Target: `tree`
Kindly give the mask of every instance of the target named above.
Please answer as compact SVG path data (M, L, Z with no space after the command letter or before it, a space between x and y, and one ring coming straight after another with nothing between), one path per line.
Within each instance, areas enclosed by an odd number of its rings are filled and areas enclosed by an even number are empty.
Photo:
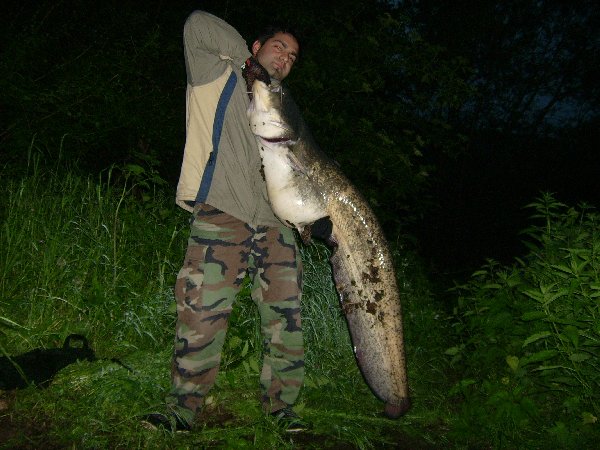
M444 44L452 54L466 57L476 69L469 82L478 89L478 96L462 107L458 119L465 123L465 128L509 131L513 133L542 135L577 126L600 115L600 88L596 82L600 65L600 7L594 1L565 2L550 0L522 1L523 0L464 2L449 2L433 0L416 0L402 3L409 4L423 34L434 42Z
M321 148L337 161L378 212L390 237L397 235L399 223L417 219L427 205L422 196L432 168L424 163L424 153L454 148L460 140L448 124L448 111L458 108L470 91L463 79L468 70L462 58L449 58L442 47L431 45L421 37L401 10L386 2L350 0L292 2L268 0L260 3L211 1L202 2L202 8L230 22L249 42L264 26L276 22L290 23L299 30L302 46L300 61L288 82ZM67 135L62 153L78 158L92 170L138 157L143 148L175 180L184 142L184 103L185 75L181 37L184 19L197 5L192 2L165 3L157 0L140 3L134 1L89 3L82 0L23 2L12 6L17 13L4 16L9 29L0 70L0 101L6 114L1 138L16 160L35 133L37 141L50 154L57 155L62 137Z
M518 232L526 226L526 218L521 208L542 191L554 192L562 200L600 202L600 191L593 182L597 178L598 164L588 149L597 147L595 133L591 132L598 123L600 112L598 78L599 56L599 7L595 1L563 2L552 0L465 1L409 0L401 3L422 35L431 42L444 46L451 57L465 58L474 69L467 81L476 94L450 113L448 121L468 138L462 154L457 158L448 158L442 153L433 154L433 165L444 168L432 184L431 196L438 200L439 208L430 210L421 226L416 229L426 253L436 259L441 269L457 272L462 268L472 270L490 256L507 262L523 250Z
M289 1L263 2L257 11L253 4L226 10L226 18L248 37L257 31L247 22L251 10L256 23L290 23L299 31L301 43L300 60L287 81L320 147L341 165L342 169L365 195L378 214L390 236L396 236L400 224L417 221L429 203L424 196L430 173L435 169L427 164L423 155L429 152L451 151L461 144L461 139L448 123L448 112L463 103L471 91L464 80L470 71L463 58L451 58L441 46L432 45L422 38L403 11L386 2L349 0L325 2L311 0L301 3Z

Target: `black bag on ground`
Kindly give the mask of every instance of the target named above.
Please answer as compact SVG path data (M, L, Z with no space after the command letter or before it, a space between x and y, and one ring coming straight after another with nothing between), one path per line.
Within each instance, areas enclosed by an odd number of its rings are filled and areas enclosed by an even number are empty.
M41 387L47 386L58 371L67 366L79 360L85 360L92 361L96 359L94 352L89 346L87 340L83 335L71 334L65 340L62 348L52 349L35 349L21 355L0 357L0 389L7 390L23 388L32 383ZM76 342L80 342L78 346L72 345Z

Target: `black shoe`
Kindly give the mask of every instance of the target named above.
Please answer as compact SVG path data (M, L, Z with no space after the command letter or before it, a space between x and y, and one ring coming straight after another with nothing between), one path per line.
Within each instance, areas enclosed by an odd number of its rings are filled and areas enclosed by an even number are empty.
M191 430L191 426L179 416L172 414L151 413L143 417L142 422L150 428L155 429L162 428L169 431L182 432Z
M307 422L303 420L289 407L284 408L270 413L270 416L274 418L278 424L284 428L286 432L299 432L308 430L310 426Z

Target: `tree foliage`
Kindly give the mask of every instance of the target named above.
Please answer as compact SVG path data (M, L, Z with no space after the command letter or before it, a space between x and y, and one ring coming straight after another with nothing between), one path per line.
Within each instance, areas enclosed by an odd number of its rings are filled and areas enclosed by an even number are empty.
M277 23L292 24L300 36L301 53L299 62L287 81L320 147L341 165L342 169L366 196L378 213L389 233L395 233L400 223L417 220L429 203L424 195L433 167L424 161L427 152L455 152L463 140L448 123L448 112L466 101L472 91L465 82L469 69L463 58L451 58L441 46L432 45L422 38L403 11L386 2L374 1L338 0L330 2L307 1L300 6L295 2L264 2L258 11L251 5L226 11L226 18L251 37L257 32L247 24L247 17L252 13L260 24Z
M454 2L430 0L401 1L422 35L430 42L444 46L449 57L464 58L473 69L466 80L476 93L449 113L449 123L467 137L463 153L451 159L440 152L432 154L432 164L441 168L432 184L431 194L439 205L426 213L416 232L424 250L440 270L456 273L467 266L471 271L487 257L508 261L523 250L517 231L526 225L526 217L521 208L541 191L553 192L563 201L600 203L600 191L595 180L598 174L596 129L600 115L599 91L597 82L600 52L600 9L595 1L559 2L555 0Z
M185 76L181 38L183 22L191 10L200 7L228 21L250 42L267 23L284 22L299 30L302 46L301 60L288 83L322 149L338 162L380 214L389 232L395 234L399 222L417 218L427 203L419 199L432 168L423 162L422 154L439 148L452 149L459 141L447 121L449 109L458 107L470 93L463 79L469 70L461 58L449 58L441 47L427 44L400 10L385 2L348 0L317 2L265 1L257 8L255 2L176 2L167 6L162 1L89 3L82 0L64 0L60 2L27 2L12 6L16 13L4 17L6 27L1 72L0 98L5 114L0 134L11 156L16 160L32 138L54 158L60 146L63 154L97 170L114 163L143 161L157 166L174 185L184 140L184 100Z
M148 159L165 163L182 147L184 114L183 103L185 73L181 62L180 27L172 31L169 18L162 18L158 2L152 2L143 9L135 2L102 2L94 4L83 0L29 1L11 5L10 12L3 16L3 45L0 67L0 85L3 116L0 140L10 158L19 160L34 135L36 145L48 155L50 160L57 158L59 151L68 159L76 159L89 170L98 171L112 164L134 159L136 154L143 154ZM186 12L178 11L182 21ZM177 14L171 11L170 20Z
M544 134L568 127L573 127L592 120L600 114L600 89L596 81L599 77L600 57L600 7L594 1L564 2L553 0L526 1L514 0L507 1L451 2L432 0L416 0L403 3L410 4L414 15L422 26L421 31L430 39L447 47L451 53L468 58L475 68L470 81L478 90L479 95L463 105L459 116L470 128L502 130L522 134Z

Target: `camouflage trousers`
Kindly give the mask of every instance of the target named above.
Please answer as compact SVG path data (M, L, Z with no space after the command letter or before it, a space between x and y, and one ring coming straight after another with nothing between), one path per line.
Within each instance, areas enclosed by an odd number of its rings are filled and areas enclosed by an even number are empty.
M180 416L191 423L200 411L205 397L215 382L218 371L229 318L236 295L247 272L252 280L252 298L259 308L264 344L263 364L260 379L263 409L267 412L275 411L294 403L299 393L304 378L304 356L300 314L302 267L292 229L285 227L253 227L209 205L199 204L195 209L184 264L178 275L175 288L177 307L177 320L174 356L172 366L172 388L167 401Z

